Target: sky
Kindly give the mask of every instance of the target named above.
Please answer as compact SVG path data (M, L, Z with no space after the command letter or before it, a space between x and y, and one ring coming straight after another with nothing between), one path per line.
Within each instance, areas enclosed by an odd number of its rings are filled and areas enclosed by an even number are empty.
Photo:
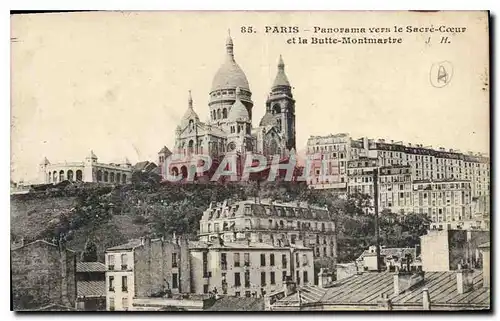
M36 179L39 162L46 156L51 163L81 161L93 150L101 162L118 162L126 157L133 163L144 160L157 161L157 153L165 145L172 150L176 127L187 108L188 90L192 91L195 109L203 122L208 119L208 97L213 77L224 60L227 30L231 29L236 60L247 76L254 101L253 123L256 127L265 111L265 101L277 71L278 56L282 54L296 103L297 150L304 149L310 135L349 133L356 139L363 136L484 153L489 152L489 131L488 42L487 17L478 13L314 12L204 12L150 12L149 11L20 15L11 18L11 71L11 174L14 181ZM450 44L439 44L440 35L425 33L386 34L403 38L403 44L367 45L335 45L287 44L288 39L332 36L332 34L311 34L314 27L391 27L395 25L467 27L466 33L446 34L452 39ZM446 86L438 88L431 85L431 66L443 61L451 62L453 76ZM265 26L299 26L299 34L265 33ZM255 33L241 33L241 26L253 26Z

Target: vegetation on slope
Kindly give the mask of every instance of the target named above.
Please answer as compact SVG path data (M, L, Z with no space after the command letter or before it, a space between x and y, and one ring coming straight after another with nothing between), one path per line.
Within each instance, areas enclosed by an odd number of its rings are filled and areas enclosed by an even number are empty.
M202 213L209 206L210 202L221 202L229 198L239 200L256 197L287 201L296 200L306 200L314 204L328 207L337 226L338 262L348 262L356 258L370 245L375 244L375 221L373 216L365 213L369 205L369 198L364 195L351 195L346 198L342 198L327 191L310 190L302 183L276 182L233 184L222 185L217 183L189 184L159 183L157 177L138 172L133 175L132 184L114 187L89 184L78 186L70 185L53 189L12 196L12 223L11 232L13 239L23 238L25 242L43 238L55 242L59 239L66 241L69 247L82 253L80 259L85 260L104 259L104 252L106 248L125 242L129 239L147 235L152 237L167 236L174 232L196 238ZM388 246L415 246L428 227L429 221L424 215L408 214L403 217L393 213L384 212L380 216L380 232L381 244Z

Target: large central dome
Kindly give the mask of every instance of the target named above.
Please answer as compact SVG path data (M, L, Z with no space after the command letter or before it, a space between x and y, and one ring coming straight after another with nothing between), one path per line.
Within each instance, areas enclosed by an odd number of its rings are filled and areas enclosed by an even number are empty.
M249 84L246 75L240 67L236 62L234 58L233 49L233 43L231 37L229 36L226 42L226 56L225 61L219 69L216 74L213 80L212 85L211 91L214 91L222 89L234 89L238 87L250 91Z

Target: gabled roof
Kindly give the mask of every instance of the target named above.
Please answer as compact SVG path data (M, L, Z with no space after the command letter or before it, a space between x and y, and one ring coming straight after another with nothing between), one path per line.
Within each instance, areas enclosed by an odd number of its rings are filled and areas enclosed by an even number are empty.
M106 271L106 267L103 263L99 262L78 262L77 265L77 272L104 272Z
M264 311L264 298L234 297L222 297L216 301L213 305L205 311Z
M39 239L29 243L23 245L18 247L12 248L11 251L20 250L18 249L24 248L30 246L39 246L44 245L42 246L47 246L55 248L58 248L58 245L48 242L44 240ZM74 251L67 248L65 249L70 252L74 252Z
M163 153L170 155L172 154L170 150L165 146L163 146L163 147L159 152L159 154L165 154Z

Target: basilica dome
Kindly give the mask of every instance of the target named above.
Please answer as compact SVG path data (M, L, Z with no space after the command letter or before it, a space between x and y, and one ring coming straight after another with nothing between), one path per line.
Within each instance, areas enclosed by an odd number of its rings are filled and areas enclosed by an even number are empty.
M226 56L225 61L214 76L212 84L211 91L214 91L222 89L233 89L239 87L246 90L250 90L248 81L246 75L240 67L236 62L234 58L233 49L233 43L231 37L229 36L226 42Z

